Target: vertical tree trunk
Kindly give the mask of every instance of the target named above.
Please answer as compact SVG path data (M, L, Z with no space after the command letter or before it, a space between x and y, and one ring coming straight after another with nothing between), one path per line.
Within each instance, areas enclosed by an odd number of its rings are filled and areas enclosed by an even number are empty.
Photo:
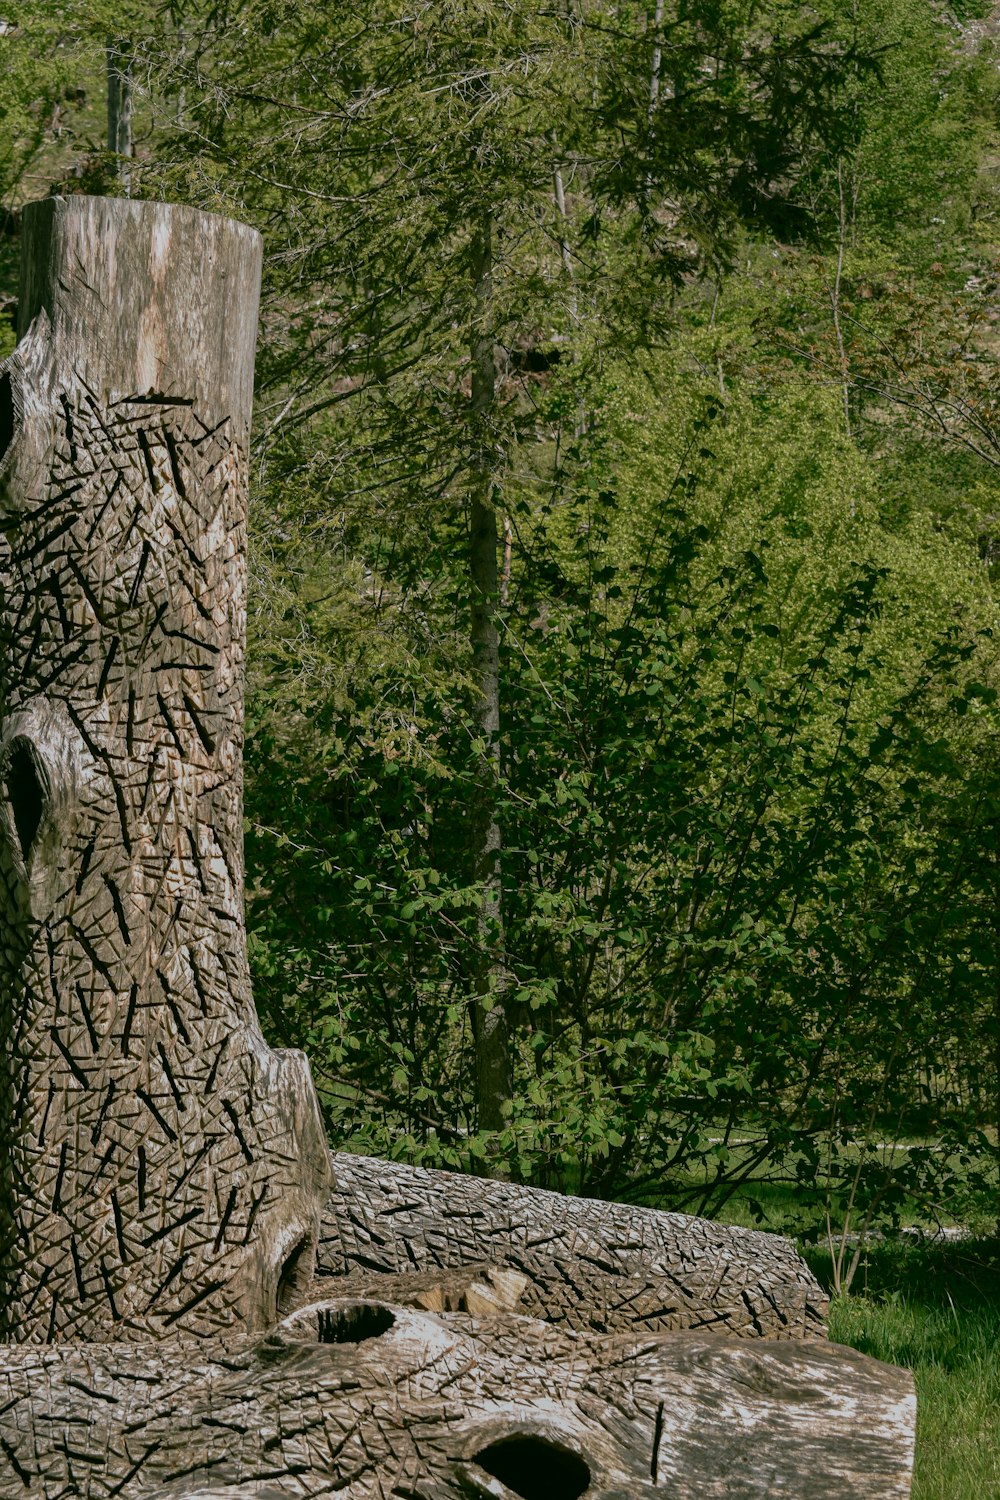
M494 334L491 319L492 285L492 224L488 213L484 215L474 243L473 270L477 308L471 347L472 373L471 411L473 448L470 498L471 641L477 698L477 727L483 747L479 757L478 783L471 821L474 875L480 892L475 1010L476 1078L479 1127L488 1131L499 1131L505 1122L504 1108L511 1096L500 859L501 839L498 811L500 772L499 644L496 619L499 585L495 476L496 462Z
M842 408L845 422L845 434L849 440L852 436L849 367L841 320L841 292L847 235L847 217L842 165L838 162L837 171L838 193L838 233L836 266L834 282L830 290L833 325L837 345L841 387Z
M127 197L131 191L131 173L130 160L133 154L132 121L132 45L129 39L110 39L106 42L108 150L118 156L117 174Z
M181 207L83 197L33 204L24 212L20 342L0 375L0 856L0 1007L7 1063L0 1130L7 1197L2 1249L4 1336L31 1341L214 1333L268 1322L311 1268L320 1209L330 1187L329 1161L307 1063L301 1054L270 1052L260 1033L249 985L243 913L242 755L246 472L260 260L260 237L243 225Z
M658 106L661 86L662 51L663 0L655 0L655 4L652 19L653 45L651 63L648 108L648 120L651 127Z
M1000 1162L1000 952L995 951L994 957L993 1030L993 1068L987 1072L992 1071L993 1091L993 1123L997 1133L995 1157ZM994 933L1000 935L1000 868L996 859L991 857L990 864L992 875L992 889L994 913ZM1000 1202L998 1205L994 1233L1000 1238Z

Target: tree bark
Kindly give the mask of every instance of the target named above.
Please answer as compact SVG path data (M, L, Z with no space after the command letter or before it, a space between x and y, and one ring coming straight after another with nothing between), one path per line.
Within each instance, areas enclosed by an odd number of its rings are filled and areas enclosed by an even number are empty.
M500 786L500 707L499 642L496 616L499 596L495 418L496 382L492 320L492 221L485 212L473 246L476 315L472 344L470 533L471 639L478 733L480 740L475 798L470 822L474 877L480 894L474 1001L476 1084L479 1129L490 1132L502 1130L512 1093L500 859L501 837L498 809Z
M268 1050L259 1029L249 983L243 914L242 767L246 474L261 247L246 226L181 207L82 197L29 205L23 220L20 344L0 371L0 576L0 1018L7 1064L0 1122L6 1217L1 1238L5 1339L44 1341L198 1335L267 1324L311 1273L319 1211L332 1182L320 1115L304 1056Z
M132 62L132 44L130 39L108 39L106 45L108 150L118 156L117 175L128 197L131 191L131 159L133 155L132 117L133 107Z
M516 1305L526 1314L575 1329L664 1331L706 1327L749 1338L800 1339L825 1336L827 1298L790 1241L774 1234L721 1225L691 1216L602 1201L571 1198L541 1190L343 1154L335 1157L337 1185L323 1218L315 1284L339 1295L340 1277L417 1274L490 1264L527 1278Z
M659 102L661 83L662 53L663 0L656 0L651 23L653 38L653 45L651 62L648 107L648 124L652 127Z
M915 1402L910 1374L828 1343L749 1343L706 1332L643 1337L574 1334L520 1317L481 1318L424 1311L374 1299L314 1303L289 1316L265 1339L231 1339L192 1360L174 1347L0 1351L0 1466L7 1464L3 1496L72 1494L87 1500L207 1500L207 1496L304 1497L516 1500L632 1500L668 1496L673 1500L771 1500L904 1500L910 1493Z

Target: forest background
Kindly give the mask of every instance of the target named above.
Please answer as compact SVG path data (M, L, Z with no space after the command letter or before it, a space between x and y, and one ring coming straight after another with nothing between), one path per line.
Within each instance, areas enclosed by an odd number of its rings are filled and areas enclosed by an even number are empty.
M767 1223L769 1185L846 1249L850 1230L905 1221L996 1222L1000 1044L1000 713L996 591L1000 544L998 61L988 5L927 0L699 0L399 3L5 3L0 28L1 354L13 346L20 205L52 191L126 194L188 203L255 223L265 237L265 273L255 426L246 773L248 915L258 1010L272 1041L306 1048L337 1146L716 1215L738 1202Z

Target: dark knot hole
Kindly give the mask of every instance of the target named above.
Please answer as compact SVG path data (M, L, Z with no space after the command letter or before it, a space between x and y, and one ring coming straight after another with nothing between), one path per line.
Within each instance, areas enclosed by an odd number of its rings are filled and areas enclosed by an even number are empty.
M592 1479L588 1464L577 1454L535 1434L518 1434L495 1441L474 1455L474 1462L524 1500L575 1500L587 1490Z
M9 370L0 374L0 462L1 464L15 436L17 425L13 384Z
M276 1294L276 1310L279 1317L283 1316L293 1310L308 1286L311 1278L313 1263L312 1251L313 1247L311 1240L308 1236L297 1242L280 1268Z
M35 757L27 741L20 739L14 741L9 758L6 779L6 791L17 834L23 861L27 865L42 820L44 809L44 793Z
M376 1303L359 1303L344 1307L320 1310L318 1321L318 1341L327 1344L355 1344L383 1336L394 1326L396 1319L390 1308Z

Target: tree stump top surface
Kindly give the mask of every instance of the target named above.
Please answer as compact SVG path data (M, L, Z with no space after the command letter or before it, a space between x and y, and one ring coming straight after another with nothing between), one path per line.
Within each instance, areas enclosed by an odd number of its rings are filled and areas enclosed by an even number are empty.
M53 367L66 374L69 360L99 401L151 393L192 404L209 426L228 418L239 441L247 440L252 409L255 342L263 245L259 232L238 221L175 204L82 196L43 199L25 207L22 223L23 254L18 309L19 333L22 337L40 314L46 315L54 343Z

